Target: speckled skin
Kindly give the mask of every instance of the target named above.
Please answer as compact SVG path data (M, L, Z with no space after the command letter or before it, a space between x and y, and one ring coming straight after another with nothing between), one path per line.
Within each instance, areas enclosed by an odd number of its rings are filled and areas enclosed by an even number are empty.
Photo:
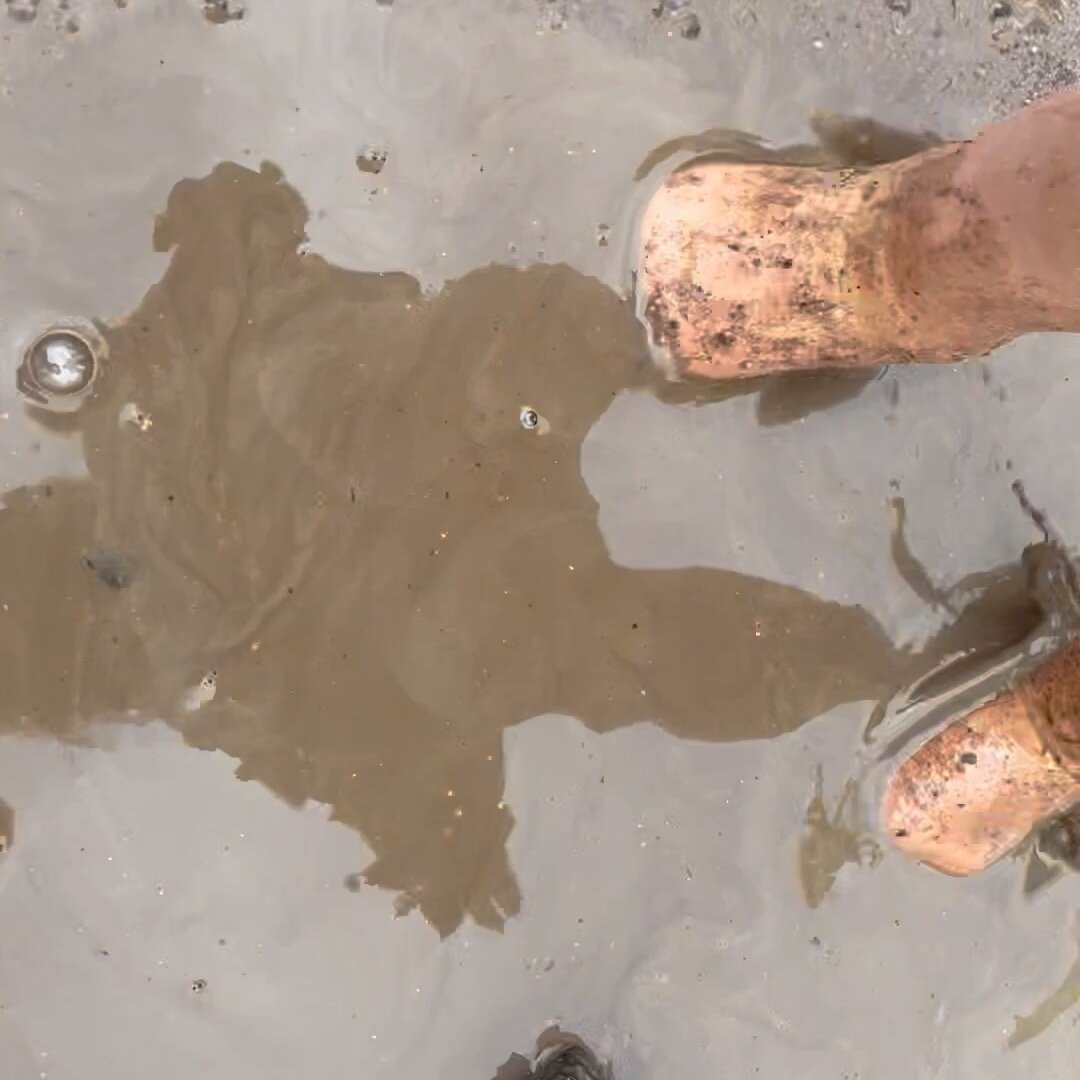
M650 199L640 223L638 287L656 358L676 375L727 380L818 367L854 367L915 360L947 362L983 354L1021 334L1038 330L1080 330L1080 92L1052 96L968 142L938 146L900 161L862 170L704 161L676 170Z
M946 873L964 875L978 872L1017 846L1040 821L1080 801L1080 640L1070 641L1012 689L948 726L924 744L897 768L888 786L882 808L883 824L899 850Z

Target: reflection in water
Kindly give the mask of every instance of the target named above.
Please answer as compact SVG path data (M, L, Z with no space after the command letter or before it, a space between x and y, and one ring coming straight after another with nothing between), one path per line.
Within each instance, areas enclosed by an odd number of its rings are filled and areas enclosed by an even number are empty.
M8 803L0 798L0 855L7 853L14 841L14 810Z
M493 1080L614 1080L612 1068L600 1059L580 1037L570 1032L563 1032L557 1025L543 1031L536 1041L536 1048L531 1060L519 1054L513 1054L497 1071Z
M818 766L815 776L815 789L806 813L806 830L798 845L798 875L807 906L817 908L832 888L838 874L845 864L875 866L881 859L881 847L871 836L861 808L858 786L854 780L847 780L830 813L824 797L822 768Z
M942 143L932 132L916 133L886 125L871 118L850 115L819 109L810 114L809 122L818 142L774 147L755 135L727 127L717 127L689 136L683 136L667 141L649 153L634 172L634 181L641 181L677 155L691 156L697 164L704 158L729 163L779 163L825 168L863 168L900 160Z
M1016 1017L1015 1025L1008 1038L1008 1046L1014 1049L1045 1031L1053 1022L1080 1003L1080 954L1075 961L1059 986L1045 999L1036 1006L1029 1015Z
M925 660L917 679L899 688L891 704L879 703L869 720L863 737L878 743L877 757L892 758L904 751L918 738L992 696L1018 670L1030 664L1031 644L1054 624L1053 610L1061 604L1055 569L1062 557L1045 543L1028 546L1017 563L971 574L947 587L936 583L909 546L906 534L906 505L902 496L891 499L895 522L889 550L898 576L928 608L947 614L949 620L920 651Z
M1068 811L1046 823L1039 829L1029 852L1024 882L1024 893L1030 895L1039 892L1062 878L1063 874L1080 872L1080 803Z
M239 759L238 777L256 779L292 803L318 799L362 835L376 853L365 880L401 892L400 909L417 906L443 935L467 915L492 928L517 911L521 902L505 849L513 818L503 802L502 730L545 710L571 713L599 731L651 718L679 736L720 741L777 735L842 702L880 699L914 670L867 613L770 582L718 570L636 571L611 563L578 465L580 441L620 390L650 379L638 325L627 305L607 288L562 266L477 270L428 299L407 275L347 272L296 250L304 235L306 208L275 170L223 165L205 179L178 183L155 230L155 248L173 253L164 278L110 338L111 359L80 415L90 478L10 492L0 519L0 557L9 569L0 645L8 661L1 721L80 739L84 720L136 710L174 723L193 746L220 749ZM546 433L521 427L524 403L545 419ZM152 424L123 423L132 403ZM190 701L211 672L215 693ZM101 566L125 567L121 583Z

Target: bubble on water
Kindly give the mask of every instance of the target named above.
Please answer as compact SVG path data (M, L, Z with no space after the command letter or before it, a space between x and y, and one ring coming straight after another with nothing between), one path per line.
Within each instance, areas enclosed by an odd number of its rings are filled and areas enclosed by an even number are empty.
M72 393L86 386L92 376L94 362L91 352L84 342L70 334L57 334L38 343L31 356L31 370L42 387L50 391L60 393Z
M44 334L33 343L26 355L27 372L42 390L56 394L75 394L89 385L94 376L94 354L88 343L68 330L51 330L49 334Z
M80 398L91 386L98 373L99 360L104 350L104 343L92 328L61 325L50 329L35 339L26 351L17 372L16 380L18 389L36 404L60 409L77 407Z
M197 684L186 692L184 699L184 708L189 712L198 710L213 701L216 696L217 686L217 671L209 671L201 678Z
M363 173L377 175L382 171L386 164L389 156L388 151L385 147L377 146L369 146L360 152L355 159L356 167Z
M118 414L117 421L119 426L131 425L137 427L141 432L145 433L152 427L153 421L149 413L142 410L133 401L123 404Z
M547 419L531 405L522 405L519 414L519 422L521 427L527 431L534 432L541 435L547 434L551 430L551 426Z

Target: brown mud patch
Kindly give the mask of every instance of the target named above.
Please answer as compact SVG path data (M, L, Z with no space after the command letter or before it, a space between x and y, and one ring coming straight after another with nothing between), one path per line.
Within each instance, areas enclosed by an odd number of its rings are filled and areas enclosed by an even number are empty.
M1007 567L991 576L993 631L987 631L977 587L955 623L917 657L895 648L868 612L759 578L721 570L630 571L611 562L578 464L581 441L620 390L653 382L639 326L629 305L607 287L564 266L478 269L429 297L407 275L348 272L299 251L308 214L301 200L271 165L257 172L229 164L176 186L154 233L155 250L172 253L168 269L131 316L108 333L110 357L81 413L60 419L81 429L90 476L10 492L0 519L0 558L11 571L0 628L0 646L12 660L0 728L38 730L81 742L92 719L161 716L194 745L235 756L239 778L257 780L293 804L316 799L363 836L376 854L363 879L401 893L399 910L415 907L444 935L466 916L495 929L522 904L505 848L514 819L503 801L502 731L532 715L570 713L598 731L651 720L680 737L722 741L777 736L843 702L880 699L941 656L977 644L1030 606L1020 573ZM531 431L521 424L525 404L544 421Z

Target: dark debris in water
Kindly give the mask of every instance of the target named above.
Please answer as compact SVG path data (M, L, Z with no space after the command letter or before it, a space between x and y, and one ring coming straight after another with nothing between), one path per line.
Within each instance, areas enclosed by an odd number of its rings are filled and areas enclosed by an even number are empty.
M112 589L121 590L130 587L134 579L134 568L130 560L120 553L106 548L94 548L84 552L82 559L84 567L94 573L102 584Z

